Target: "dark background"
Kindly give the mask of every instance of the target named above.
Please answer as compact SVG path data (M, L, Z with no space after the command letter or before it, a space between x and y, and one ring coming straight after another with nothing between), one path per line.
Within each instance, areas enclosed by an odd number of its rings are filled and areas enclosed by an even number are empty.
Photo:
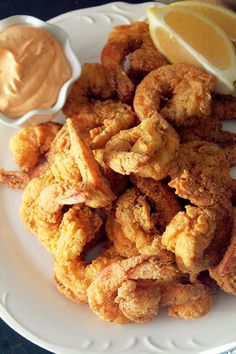
M47 20L63 13L82 8L105 4L112 1L90 0L0 0L0 19L2 19L9 16L22 14L23 15L31 15L42 19L43 20ZM49 353L26 340L11 329L0 319L0 354L45 354ZM134 1L130 0L125 2L134 3L132 4L146 2L143 0L139 1L139 0Z

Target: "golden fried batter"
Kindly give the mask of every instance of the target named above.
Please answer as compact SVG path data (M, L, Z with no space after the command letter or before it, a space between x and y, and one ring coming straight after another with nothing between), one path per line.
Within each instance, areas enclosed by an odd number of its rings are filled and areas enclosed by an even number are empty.
M214 290L201 284L194 284L196 285L188 284L173 284L175 285L168 286L162 290L161 299L161 306L168 306L168 315L173 317L182 318L188 320L196 319L205 315L210 311L215 302L215 297Z
M71 261L64 262L60 259L55 259L54 264L54 277L55 283L59 291L63 294L70 299L79 303L87 303L87 290L90 284L103 269L113 262L115 262L122 259L122 257L118 255L112 245L106 244L102 250L99 256L89 264L88 264L80 257Z
M138 86L135 93L134 102L134 109L140 120L157 116L159 112L163 117L176 126L186 125L189 126L200 121L204 115L206 116L211 113L211 92L214 87L214 78L209 74L196 67L187 64L177 63L179 64L166 65L149 73ZM166 100L166 104L162 109L162 101Z
M92 240L96 235L100 228L102 223L99 216L95 212L84 205L75 205L63 214L63 205L57 200L60 195L60 186L56 184L50 168L45 174L33 179L28 185L24 191L22 204L20 210L21 217L29 231L36 235L44 247L50 252L57 256L62 260L70 260L75 258L83 251L84 245Z
M13 158L17 165L24 171L28 171L35 167L39 161L40 157L46 153L49 149L53 140L60 129L61 125L57 123L51 122L45 122L47 123L40 124L33 127L20 129L18 133L11 138L10 142L9 147L13 155Z
M102 50L101 59L102 63L106 65L122 65L127 57L127 55L130 65L128 71L128 75L135 81L139 80L151 71L167 64L165 57L160 54L154 45L150 36L149 31L148 24L141 22L135 22L131 24L115 26L110 33L107 41Z
M159 210L158 199L156 203L154 194L153 198L149 198L144 194L141 193L138 188L135 187L128 190L118 199L115 213L116 221L121 225L123 235L136 245L134 246L140 254L149 255L159 255L164 258L170 259L170 254L164 250L161 244L161 231L165 228L166 224L161 219L161 214L164 208L160 208L160 214L158 219ZM173 209L173 214L169 221L169 222L174 215L175 211Z
M12 171L1 169L0 170L0 184L6 185L8 188L15 189L23 189L26 187L30 180L43 174L49 167L48 163L45 160L45 162L38 164L38 165L27 172L19 171Z
M115 248L118 253L126 258L127 258L139 255L139 253L136 247L135 242L126 237L120 224L116 219L114 214L113 213L109 215L106 221L106 230L108 238L113 242Z
M83 114L88 115L91 113L94 118L93 103L90 99L99 99L103 100L117 98L122 102L127 103L131 102L133 96L134 86L120 66L116 65L117 66L104 65L97 63L88 63L83 65L81 74L78 80L73 85L67 98L63 111L65 115L79 120L83 118Z
M145 323L153 319L157 316L159 309L159 304L161 297L161 292L160 288L153 282L149 282L147 283L138 281L130 280L126 280L121 286L118 290L118 294L114 301L115 303L119 305L119 308L124 315L132 322L141 323Z
M234 220L233 227L230 244L229 245L220 263L215 267L211 269L210 274L210 275L213 279L217 281L218 285L226 292L233 295L236 295L236 210L234 207Z
M84 202L87 205L94 208L104 207L110 204L115 198L115 196L112 192L109 184L105 177L102 174L98 164L91 150L84 142L80 133L76 128L72 120L68 118L66 123L55 139L55 143L48 155L48 160L51 166L52 171L56 181L57 181L65 192L61 192L60 199L62 204L72 204Z
M219 119L216 115L211 114L210 116L206 116L202 119L197 124L189 126L181 126L176 129L180 137L181 143L188 143L196 140L200 141L203 140L215 143L221 145L219 146L224 146L228 144L235 144L236 140L236 134L231 132L222 130L222 125Z
M193 142L180 145L179 151L179 155L176 161L176 165L170 172L171 181L168 185L176 189L176 194L183 198L188 199L194 204L201 207L208 207L216 204L222 201L222 199L229 199L231 195L231 181L229 173L229 165L223 150L215 144L202 141L193 141Z
M195 274L204 270L209 266L208 262L210 262L204 253L214 236L216 227L216 216L214 212L208 209L201 209L196 207L186 206L186 212L180 211L173 219L167 227L162 237L162 243L167 249L175 254L177 264L180 269L184 272Z
M167 176L169 172L171 163L174 159L179 145L179 141L178 136L172 127L164 120L160 117L159 119L153 118L148 118L142 121L140 125L131 129L122 131L116 135L106 144L104 157L107 164L115 171L124 175L128 175L134 173L142 177L152 178L156 180L160 180Z
M122 175L114 171L105 163L104 158L104 149L95 149L97 150L93 150L93 153L95 158L98 163L102 173L109 183L111 189L116 196L120 196L126 189L128 185L129 181L129 177L125 175Z
M140 322L145 322L149 316L153 318L158 311L159 301L158 303L159 296L156 300L151 297L147 286L142 290L146 305L140 310L140 302L136 302L137 292L133 289L126 303L123 299L123 293L129 284L125 283L130 280L145 280L154 281L155 286L163 286L167 283L175 282L181 279L181 274L174 265L162 263L158 258L151 258L143 256L137 256L113 263L102 271L94 280L89 287L87 292L89 305L91 309L97 316L106 321L121 323L127 323L131 321ZM136 317L131 309L135 305L138 311L137 316ZM119 288L120 292L121 298L119 295ZM154 293L158 295L158 291ZM147 302L151 304L148 306ZM122 311L124 308L124 314Z
M228 95L216 95L212 101L212 113L216 116L221 120L229 120L236 119L236 98L232 96Z

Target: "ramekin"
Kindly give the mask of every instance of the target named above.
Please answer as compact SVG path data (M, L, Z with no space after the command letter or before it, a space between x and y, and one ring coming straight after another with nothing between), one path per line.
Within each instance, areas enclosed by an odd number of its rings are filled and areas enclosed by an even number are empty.
M57 99L55 103L51 108L47 109L37 109L30 111L26 113L22 116L16 119L10 118L1 112L0 113L0 122L8 126L15 127L25 127L34 125L46 122L52 120L57 113L61 110L65 102L70 88L73 82L77 80L80 75L81 71L81 66L79 61L72 49L69 36L67 34L64 30L57 26L46 22L34 17L25 15L16 15L4 19L0 21L0 31L8 27L19 24L24 24L43 29L51 34L60 42L61 46L71 68L71 76L61 87Z

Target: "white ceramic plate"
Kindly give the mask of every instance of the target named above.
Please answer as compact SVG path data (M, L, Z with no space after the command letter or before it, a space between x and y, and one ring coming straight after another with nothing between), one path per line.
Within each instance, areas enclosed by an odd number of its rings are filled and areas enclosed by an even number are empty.
M68 300L55 289L52 279L53 272L52 258L39 243L35 237L25 231L18 214L22 193L18 191L11 191L1 187L0 192L0 299L0 315L12 328L31 341L51 351L58 353L111 353L162 354L166 353L185 354L205 352L218 353L236 345L236 298L220 293L215 306L211 313L204 318L194 321L175 320L161 313L157 320L145 325L127 325L123 326L106 323L98 319L89 309L87 305L76 305ZM66 30L71 37L73 47L81 62L99 61L99 54L108 33L114 25L145 18L145 8L152 3L133 5L122 3L113 3L98 7L76 11L60 16L50 21ZM8 148L9 137L16 131L4 126L0 126L0 167L15 169ZM228 127L236 132L236 123L230 123Z

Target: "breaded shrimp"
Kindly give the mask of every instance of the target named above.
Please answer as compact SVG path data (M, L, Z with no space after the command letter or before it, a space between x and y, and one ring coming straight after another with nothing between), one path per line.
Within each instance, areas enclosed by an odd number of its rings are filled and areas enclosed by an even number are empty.
M82 253L86 245L92 241L96 236L100 229L103 223L101 219L95 211L89 208L82 204L77 204L72 207L64 214L60 225L58 231L60 235L57 241L56 248L54 255L57 260L61 262L72 261L79 255Z
M12 171L1 169L0 170L0 184L3 184L12 189L23 189L26 187L30 180L42 174L47 170L49 166L47 162L45 162L38 164L38 165L27 172L19 171Z
M128 176L119 174L114 171L105 163L104 158L104 149L95 149L97 150L93 150L93 153L95 158L98 163L101 170L103 176L106 178L110 185L111 189L116 196L120 196L126 189L128 185L129 181L129 177Z
M84 202L87 205L94 208L103 207L110 204L115 197L111 190L108 182L101 172L92 152L82 139L80 132L76 129L72 119L67 119L66 123L56 138L53 146L48 155L48 159L55 179L61 186L64 190L64 193L61 193L61 204L71 204Z
M114 214L113 213L109 215L108 216L106 222L106 231L108 238L112 241L117 252L124 257L127 258L139 255L139 251L136 247L135 242L126 237L123 231L123 229L120 223L116 219Z
M236 210L234 207L234 219L233 226L230 243L225 253L223 258L219 264L215 267L210 270L210 276L215 280L222 290L232 295L236 295Z
M106 144L111 138L122 130L132 128L135 124L136 117L130 106L126 104L120 102L116 102L112 100L108 100L102 101L96 100L91 105L91 111L87 112L83 112L76 117L76 121L86 138L86 141L92 149L97 149L104 148Z
M125 174L129 175L132 173L142 177L152 178L156 180L160 180L167 176L170 170L170 166L176 155L179 144L178 136L174 130L166 121L159 117L159 119L153 118L148 118L142 121L141 124L134 128L122 131L113 137L106 145L104 156L106 163L115 171L121 174Z
M155 222L159 225L161 231L164 231L165 228L173 218L181 209L179 201L177 197L173 192L173 190L161 181L157 182L154 180L149 178L145 178L139 177L135 175L131 175L131 182L146 196L149 201L150 205L154 211Z
M211 93L214 87L214 80L212 76L198 68L187 64L174 64L164 66L149 73L137 87L134 99L134 109L140 120L151 117L155 117L160 113L163 117L176 126L191 125L200 121L203 115L209 115L211 112ZM166 105L162 107L163 98L167 101Z
M171 259L171 255L162 248L161 241L161 236L165 228L175 215L180 209L180 207L173 194L173 200L174 200L172 212L170 210L167 206L170 200L170 194L168 188L165 192L165 186L160 183L160 188L158 182L153 182L156 183L154 193L147 195L135 187L126 191L117 201L115 214L116 220L121 227L123 235L134 243L137 250L140 254L149 255L159 255L167 260ZM166 208L169 212L169 214L165 213ZM165 199L165 194L169 197Z
M67 98L63 111L65 115L79 120L82 119L82 125L85 124L93 122L93 128L94 126L94 118L93 101L90 99L100 99L102 100L119 98L117 99L124 103L130 103L132 99L134 90L134 86L120 66L110 66L97 63L83 64L81 75L78 80L73 85ZM83 114L87 115L86 122L83 121ZM88 118L91 113L91 119Z
M115 303L119 305L120 311L132 322L141 323L145 323L151 320L156 317L159 311L159 304L161 297L161 291L159 287L155 283L151 281L142 281L126 280L121 286L118 290L117 295L115 299Z
M210 142L212 142L224 147L225 145L232 144L236 144L236 134L231 132L222 130L222 125L220 121L216 115L211 114L210 116L206 116L197 124L190 126L181 126L176 129L180 137L181 143L186 143L198 140L198 141L203 140Z
M54 181L53 174L49 168L45 173L31 180L24 190L22 202L20 209L20 216L27 229L38 237L40 241L49 252L54 252L56 247L56 243L59 236L57 232L63 216L62 211L62 206L57 203L54 198L55 197L56 189L48 189Z
M123 65L127 56L128 56L130 67L128 70L128 75L136 81L139 80L151 71L167 64L167 60L160 54L154 45L149 33L148 23L140 22L135 22L131 24L115 26L109 34L108 40L102 50L101 59L102 63L106 65Z
M230 144L223 147L223 148L225 155L230 167L232 167L236 165L236 143L234 144Z
M87 303L87 289L91 283L102 270L113 262L124 259L118 255L113 246L107 243L103 248L98 257L89 264L83 260L83 257L78 257L70 261L63 262L61 259L55 259L54 264L54 280L57 287L60 292L70 299L79 303Z
M75 205L65 213L63 213L63 203L60 202L60 194L61 190L60 185L56 184L50 169L45 174L31 180L24 191L22 204L20 210L20 214L23 221L28 230L37 236L39 240L46 249L62 260L70 260L75 258L82 252L85 245L95 237L101 226L102 222L99 216L91 209L84 205Z
M173 285L165 287L162 289L160 306L168 306L168 315L173 317L182 318L187 320L191 320L196 319L205 315L210 311L216 300L214 290L201 284L173 284Z
M179 151L175 166L169 173L171 181L168 185L176 189L176 194L183 198L188 199L194 204L201 207L208 207L219 203L224 198L229 199L231 195L231 181L229 173L229 165L223 150L218 146L216 144L203 141L193 141L193 142L180 145Z
M18 133L11 138L9 146L11 151L13 155L13 158L17 165L24 171L28 171L35 167L38 163L41 156L45 154L49 149L53 140L62 126L58 123L51 122L47 122L42 124L27 128L20 129Z
M212 112L218 119L223 120L232 120L236 119L236 97L235 97L228 95L216 95L212 101Z
M175 254L177 265L182 271L190 274L194 277L197 274L206 269L208 269L211 264L210 260L205 253L214 236L216 228L216 216L214 212L208 209L202 209L190 206L186 206L186 212L182 211L175 215L175 216L167 227L162 236L162 243L167 249Z
M100 318L107 321L119 323L126 323L131 322L129 318L133 312L128 306L126 306L119 295L119 289L120 289L120 296L124 290L127 286L127 283L123 285L126 281L133 280L137 281L144 280L154 281L153 282L157 287L176 282L181 279L182 275L178 270L177 267L169 263L163 263L154 257L150 258L143 256L137 256L121 261L113 263L102 271L94 280L89 287L87 292L88 296L88 302L91 309ZM150 297L150 292L148 287L142 289L145 302L150 300L150 307L146 303L144 308L136 306L137 311L136 316L132 316L132 321L143 322L148 319L149 320L155 317L158 312L160 299L158 295L158 291L154 293L157 295L154 299ZM131 294L131 299L126 299L130 302L134 301L135 294ZM136 284L135 287L132 291L136 289ZM128 317L125 315L129 313ZM124 308L124 314L122 311Z
M222 204L207 209L207 208L202 209L200 208L189 206L186 207L186 212L179 212L173 219L167 227L166 230L162 236L162 243L167 249L175 254L177 265L182 271L190 274L190 278L192 282L196 281L199 273L204 270L208 270L219 262L223 256L226 249L229 243L232 227L232 207L230 202Z

